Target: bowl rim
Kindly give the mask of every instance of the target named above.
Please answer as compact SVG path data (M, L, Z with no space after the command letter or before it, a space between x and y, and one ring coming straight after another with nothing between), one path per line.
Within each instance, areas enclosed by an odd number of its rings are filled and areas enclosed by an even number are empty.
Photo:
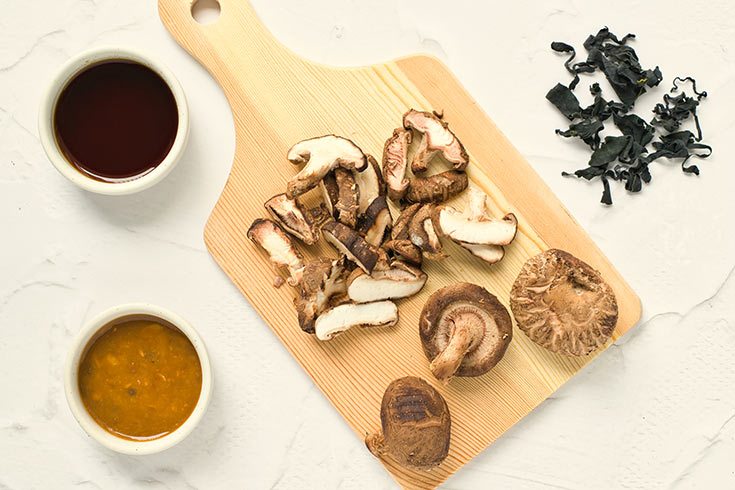
M165 308L147 303L128 303L109 308L96 315L85 323L72 341L66 360L64 372L64 385L67 402L74 417L87 434L103 446L118 453L133 455L144 455L157 453L172 447L187 437L202 419L209 405L213 390L213 374L210 361L206 347L202 339L194 328L180 316ZM174 325L190 340L198 355L202 371L202 386L198 401L192 412L183 424L172 432L158 439L143 441L128 440L114 435L103 428L95 421L85 408L80 396L78 382L78 370L81 357L89 341L99 330L115 320L129 315L146 315L159 318Z
M162 62L154 57L133 48L118 46L99 46L81 52L67 60L57 71L46 87L39 103L38 127L41 143L48 158L57 170L67 179L82 189L95 193L109 195L125 195L139 192L152 186L164 179L173 169L180 159L188 141L190 125L188 104L183 88L171 70ZM159 75L171 90L177 107L179 122L173 145L164 159L151 171L141 176L122 182L102 182L82 173L69 162L57 144L54 128L54 114L59 95L69 82L83 70L94 64L106 60L124 60L139 63L149 68Z

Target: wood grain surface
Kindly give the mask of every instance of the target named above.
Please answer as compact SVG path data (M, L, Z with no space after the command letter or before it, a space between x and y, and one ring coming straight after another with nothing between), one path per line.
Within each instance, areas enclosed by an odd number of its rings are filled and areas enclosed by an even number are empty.
M220 0L222 14L213 25L199 25L190 15L192 0L158 0L161 19L174 38L209 70L224 90L233 112L236 132L236 150L232 170L224 190L206 225L204 236L208 250L361 439L379 427L379 406L384 389L393 379L407 375L418 375L436 386L449 403L452 419L452 439L448 458L431 472L414 472L387 460L382 463L403 488L430 489L439 485L562 385L596 355L578 359L552 354L538 347L514 326L514 338L503 360L490 373L478 378L459 378L442 387L431 375L419 341L418 317L427 296L443 285L463 280L483 285L507 306L510 287L525 260L552 246L569 251L598 269L615 290L621 315L613 337L618 339L640 319L641 307L637 296L530 166L442 63L429 56L417 55L367 67L353 68L328 67L300 58L278 43L259 21L250 4L244 0ZM445 243L451 258L440 262L427 261L424 269L430 277L424 290L414 297L398 301L400 320L396 327L381 329L356 329L323 344L299 329L292 301L296 292L287 286L272 288L274 272L266 255L245 237L251 221L266 214L262 204L270 197L285 190L285 182L299 170L284 158L290 146L301 139L329 133L346 136L380 160L384 142L401 122L401 115L410 108L441 111L470 154L469 179L488 194L490 211L497 216L513 211L519 219L519 233L500 264L487 265L453 244ZM299 246L307 257L322 255L336 257L336 252L323 242L311 247ZM461 209L465 195L450 202Z

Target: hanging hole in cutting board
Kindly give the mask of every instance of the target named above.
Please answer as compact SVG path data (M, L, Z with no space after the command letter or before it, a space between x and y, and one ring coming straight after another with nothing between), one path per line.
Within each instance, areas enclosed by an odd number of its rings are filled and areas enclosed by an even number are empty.
M218 0L196 0L191 7L191 13L193 18L200 24L204 25L213 24L219 17L221 9Z

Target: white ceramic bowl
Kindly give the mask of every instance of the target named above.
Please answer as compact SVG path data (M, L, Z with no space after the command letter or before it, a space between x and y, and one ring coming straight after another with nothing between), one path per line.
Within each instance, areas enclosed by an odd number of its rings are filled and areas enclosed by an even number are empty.
M161 62L134 49L118 47L99 47L85 51L70 59L61 67L49 84L41 100L39 110L39 134L44 149L50 161L63 176L81 188L95 193L111 195L124 195L141 191L154 185L168 175L178 162L185 148L189 132L189 118L187 101L181 86L170 70ZM54 129L54 114L58 97L69 81L89 65L107 59L118 59L134 61L144 65L158 74L170 88L178 109L178 130L173 144L169 152L162 162L151 171L139 177L123 182L102 182L83 174L68 161L57 144Z
M123 454L140 455L156 453L172 447L188 436L203 417L209 404L213 388L213 375L207 351L201 338L191 325L178 315L161 307L142 303L132 303L113 307L99 314L84 325L75 338L68 354L65 366L64 380L66 397L72 413L84 430L94 439L107 448ZM202 378L202 386L199 399L194 409L186 421L174 431L158 439L143 441L128 440L115 436L101 427L86 410L81 399L78 383L78 371L81 358L89 341L100 329L114 320L132 315L159 318L175 326L186 335L196 350L201 364Z

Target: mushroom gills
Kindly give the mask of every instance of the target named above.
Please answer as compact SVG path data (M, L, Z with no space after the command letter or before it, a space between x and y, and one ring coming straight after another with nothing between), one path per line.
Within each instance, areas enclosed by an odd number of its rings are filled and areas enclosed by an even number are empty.
M522 268L511 289L510 305L519 328L533 341L550 351L570 356L584 356L604 346L614 331L618 317L618 308L614 292L598 271L576 257L562 250L550 249L528 260Z
M375 271L370 275L365 274L362 270L356 269L348 279L347 293L351 300L361 303L400 298L412 296L420 291L427 281L427 275L420 270L395 260L390 268L386 270Z
M410 181L406 178L408 146L412 138L412 132L403 128L396 128L391 136L386 142L384 146L382 174L388 188L388 197L395 201L402 199L405 194Z
M480 376L494 367L502 358L512 339L512 324L509 313L496 297L480 286L468 283L457 283L443 288L433 293L427 301L421 313L419 324L420 335L425 354L430 363L430 369L436 378L446 383L454 376Z
M352 303L342 304L334 307L319 315L315 323L315 331L318 339L324 341L330 340L336 335L352 327L359 326L394 326L398 320L398 309L392 301L380 301L378 302L356 304Z

